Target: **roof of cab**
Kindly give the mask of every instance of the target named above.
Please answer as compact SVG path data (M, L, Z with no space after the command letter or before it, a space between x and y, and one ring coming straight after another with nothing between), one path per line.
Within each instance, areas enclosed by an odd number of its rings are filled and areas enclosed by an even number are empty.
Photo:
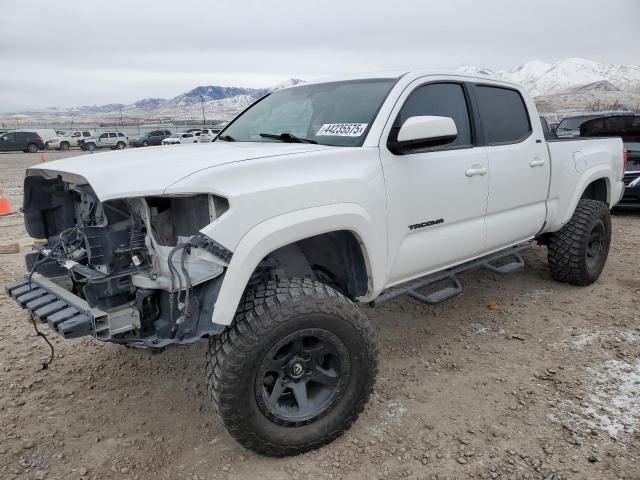
M314 84L354 80L377 79L399 79L403 77L410 81L419 78L429 76L439 76L458 77L462 79L471 79L485 81L490 81L513 86L520 87L520 85L502 79L494 76L475 74L461 71L441 69L406 69L402 70L388 70L368 72L318 78L289 88L293 88Z

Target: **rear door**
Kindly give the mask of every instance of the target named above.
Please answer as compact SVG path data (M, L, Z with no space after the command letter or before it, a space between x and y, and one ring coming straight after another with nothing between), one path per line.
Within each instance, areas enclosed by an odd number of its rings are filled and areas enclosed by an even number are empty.
M489 192L486 217L487 237L487 250L496 250L534 237L543 227L546 217L546 202L549 190L550 174L550 165L547 149L539 119L529 113L535 111L535 105L527 105L523 95L517 89L491 84L474 84L473 90L481 123L489 164Z
M386 185L388 216L388 275L390 284L398 283L478 256L485 250L485 229L484 216L487 203L488 181L488 164L484 147L478 145L478 137L472 123L473 109L465 83L447 81L426 81L422 78L410 85L401 96L381 139L380 152ZM447 116L454 120L458 133L456 140L444 146L424 149L401 155L395 155L387 147L387 140L393 139L402 124L411 116Z
M160 144L160 143L164 137L162 131L158 130L159 131L154 131L150 132L148 139L148 143L151 145L156 145Z
M35 133L15 132L13 138L13 150L21 150L26 149L29 143L34 143L38 144L38 143L35 137L36 135Z

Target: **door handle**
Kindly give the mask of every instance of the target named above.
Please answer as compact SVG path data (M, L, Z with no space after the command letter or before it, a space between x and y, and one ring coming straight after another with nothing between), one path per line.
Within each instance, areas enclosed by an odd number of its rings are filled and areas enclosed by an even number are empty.
M545 160L541 159L535 159L537 160L533 160L529 163L530 167L533 167L542 166L546 163Z
M478 175L485 175L487 172L487 168L479 165L475 165L465 171L465 176L470 177Z

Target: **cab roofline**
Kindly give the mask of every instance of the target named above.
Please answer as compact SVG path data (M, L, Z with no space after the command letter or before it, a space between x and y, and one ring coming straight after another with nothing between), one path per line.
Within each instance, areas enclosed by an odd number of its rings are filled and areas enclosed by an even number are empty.
M285 88L285 89L302 87L308 85L345 81L375 79L398 79L403 78L409 82L422 77L433 76L438 76L455 77L462 80L483 81L495 82L514 87L521 88L519 84L507 81L496 76L475 74L453 70L441 69L405 69L401 70L388 70L367 72L323 77L316 79L297 85Z

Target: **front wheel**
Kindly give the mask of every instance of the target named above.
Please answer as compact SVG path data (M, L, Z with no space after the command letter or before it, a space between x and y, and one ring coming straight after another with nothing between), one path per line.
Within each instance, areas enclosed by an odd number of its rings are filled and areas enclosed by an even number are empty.
M27 146L27 151L30 153L35 153L39 150L38 145L32 143Z
M258 453L273 456L294 455L317 448L332 441L346 431L359 415L371 394L377 372L377 351L374 331L367 319L354 303L327 285L312 280L290 279L277 282L272 281L246 293L232 325L220 335L210 339L206 369L211 399L227 430L243 446Z
M66 151L70 149L70 144L67 142L61 142L60 145L60 149L64 151Z
M560 230L551 235L548 244L548 261L552 277L556 280L581 286L589 285L597 280L601 273L607 260L611 238L611 222L609 209L607 205L600 201L583 199L579 201L577 208L568 223Z

